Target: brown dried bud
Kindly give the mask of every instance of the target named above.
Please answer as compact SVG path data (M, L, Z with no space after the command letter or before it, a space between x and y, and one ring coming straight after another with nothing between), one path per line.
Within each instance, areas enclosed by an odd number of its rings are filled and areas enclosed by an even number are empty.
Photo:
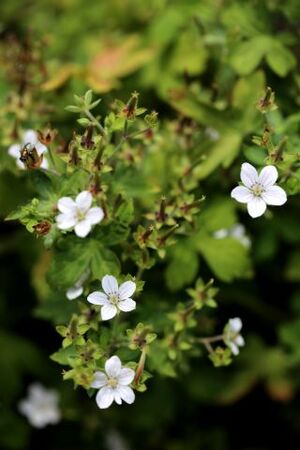
M137 108L138 102L138 98L139 94L137 92L133 92L131 96L131 97L126 105L123 109L123 114L129 119L134 117L135 116L135 112Z
M90 150L91 149L95 146L95 144L92 138L93 138L93 132L94 128L92 125L88 127L86 132L82 138L81 141L81 145L85 148Z
M44 236L48 234L51 228L51 226L50 222L49 222L45 220L45 221L40 222L36 225L33 227L36 233L40 236Z
M49 125L47 128L42 131L37 130L38 138L39 141L46 146L52 143L57 135L57 130L49 128L51 127Z

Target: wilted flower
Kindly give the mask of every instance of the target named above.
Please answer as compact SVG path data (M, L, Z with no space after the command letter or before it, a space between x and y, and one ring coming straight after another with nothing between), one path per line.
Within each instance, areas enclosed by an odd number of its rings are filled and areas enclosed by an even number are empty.
M61 413L58 404L59 397L56 391L44 388L40 383L34 383L29 386L27 398L20 401L18 405L19 410L28 420L33 427L42 428L50 424L57 424L61 418Z
M231 350L234 355L237 355L239 352L239 347L241 347L245 345L245 343L244 339L241 335L240 332L242 328L242 322L240 318L236 317L237 318L230 319L224 329L224 342Z
M77 298L82 294L84 289L83 285L89 276L90 272L89 270L88 270L83 273L83 274L75 284L67 290L66 295L66 296L69 300L73 300Z
M105 373L98 371L94 374L94 378L91 387L98 389L100 389L96 396L96 401L99 408L102 409L108 408L114 401L118 404L122 404L122 400L129 404L133 403L135 399L135 395L132 389L129 385L133 381L135 374L134 370L122 367L122 364L118 356L113 356L107 360L105 364Z
M93 304L102 306L101 310L101 314L102 320L108 320L112 318L116 315L119 310L125 312L133 311L136 307L136 302L130 298L134 293L136 288L136 284L131 281L127 281L121 284L119 288L117 280L114 276L105 275L102 280L102 287L105 293L98 291L91 293L87 298L88 301Z
M20 160L21 152L24 147L28 145L32 148L35 148L38 156L41 157L47 152L47 147L41 143L38 139L38 134L33 130L27 130L24 134L22 138L22 142L19 144L14 144L9 147L8 151L9 155L16 159L17 166L22 169L26 169L26 165ZM43 157L41 163L39 167L46 169L49 167L47 159Z
M84 238L90 233L92 226L102 221L104 213L101 207L91 207L93 198L90 192L86 191L82 191L76 198L75 201L69 197L63 197L59 199L57 206L61 214L56 217L56 220L58 228L64 230L69 230L74 229L75 233L78 237Z
M227 229L226 228L216 231L213 235L215 239L223 239L229 237L233 238L237 240L243 245L246 247L250 247L251 243L250 239L249 238L246 234L246 230L244 226L241 224L236 224L231 227Z
M242 203L247 203L247 207L249 215L254 218L258 217L264 214L267 205L274 205L278 206L282 205L288 200L285 192L281 187L274 185L278 177L278 173L276 167L270 165L263 168L259 175L254 167L248 163L243 163L241 169L241 179L244 185L245 186L239 186L233 189L230 196Z

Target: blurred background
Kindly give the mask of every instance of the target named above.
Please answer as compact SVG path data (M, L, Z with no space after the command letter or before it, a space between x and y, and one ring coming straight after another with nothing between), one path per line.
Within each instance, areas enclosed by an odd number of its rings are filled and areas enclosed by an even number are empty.
M1 221L0 268L0 449L79 449L212 450L272 450L285 448L296 449L300 444L300 226L300 200L290 197L288 214L276 214L270 222L252 222L244 213L239 219L245 224L250 241L253 278L229 283L214 273L219 288L218 325L226 323L228 317L240 316L243 321L246 346L230 367L214 368L207 358L192 361L190 371L179 375L178 379L154 377L149 383L149 388L129 409L114 408L100 412L82 389L74 390L71 382L62 382L61 367L49 359L49 355L56 351L62 341L52 325L62 323L74 306L66 301L63 308L54 300L49 303L43 302L45 286L39 282L45 256L41 243L17 223ZM299 129L300 79L299 72L300 0L222 0L109 0L50 0L28 1L11 0L0 4L0 102L0 134L1 142L0 197L1 219L32 195L32 185L17 173L11 161L6 160L19 121L36 130L49 122L68 140L72 129L72 118L63 108L70 103L73 93L82 93L89 88L103 98L103 111L116 97L126 101L134 90L139 92L143 106L158 111L161 122L184 123L187 134L193 132L193 127L202 127L213 141L236 132L243 142L249 143L256 129L254 100L267 84L274 90L279 108L277 123L291 136L290 145L299 150ZM28 386L35 381L58 391L63 418L58 424L39 429L32 427L18 409L18 402L26 396ZM220 169L202 183L204 192L228 192L227 171ZM238 162L248 158L253 164L261 162L260 156L249 152L249 145L241 145ZM151 273L152 293L165 288L159 273ZM204 279L211 277L211 268L202 260L199 272ZM182 89L189 93L188 101L182 101ZM246 84L247 88L239 97L236 90Z

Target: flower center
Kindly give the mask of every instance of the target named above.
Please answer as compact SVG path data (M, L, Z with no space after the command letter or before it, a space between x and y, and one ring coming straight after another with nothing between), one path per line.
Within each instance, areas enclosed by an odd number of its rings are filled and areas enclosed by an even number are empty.
M114 388L116 388L118 384L118 380L114 378L112 378L108 380L107 383L108 386Z
M117 305L118 304L120 299L119 298L118 294L114 293L115 294L110 294L109 298L110 302L114 305Z
M85 219L86 213L82 211L78 208L76 212L77 219L80 221Z
M258 183L254 184L251 188L252 193L256 196L258 197L262 196L261 195L264 191L264 189L262 185Z

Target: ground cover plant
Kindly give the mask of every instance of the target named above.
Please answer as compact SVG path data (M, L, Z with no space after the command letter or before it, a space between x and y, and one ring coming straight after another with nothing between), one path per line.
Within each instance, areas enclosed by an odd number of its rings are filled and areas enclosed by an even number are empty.
M0 443L4 449L63 448L111 449L140 448L151 449L275 449L299 439L299 312L300 248L299 213L300 198L299 131L299 10L297 1L207 1L93 1L88 5L80 0L9 3L1 5L0 144L1 232L1 391ZM257 410L266 417L263 424L257 415ZM254 430L249 434L249 420Z

